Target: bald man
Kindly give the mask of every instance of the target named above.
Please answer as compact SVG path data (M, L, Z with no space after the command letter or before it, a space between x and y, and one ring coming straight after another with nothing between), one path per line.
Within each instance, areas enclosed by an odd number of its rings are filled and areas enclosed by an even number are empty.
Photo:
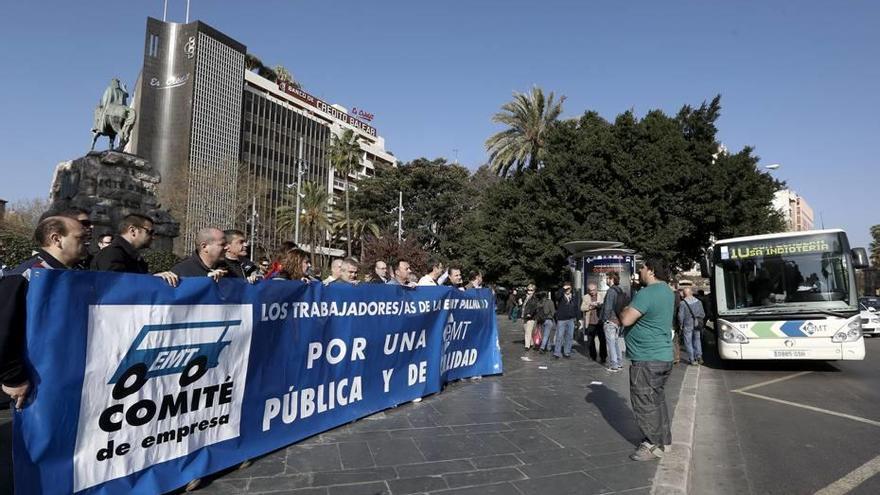
M19 265L0 280L0 381L3 391L12 398L17 409L22 409L30 391L31 381L25 362L26 300L32 269L69 269L75 267L86 255L85 249L86 231L80 223L72 218L59 216L50 216L39 222L34 234L34 239L40 248L35 255Z
M207 276L217 281L226 274L226 270L216 267L222 259L226 248L226 238L224 232L214 227L207 227L198 231L195 242L195 250L192 255L172 267L171 271L179 277L194 277Z

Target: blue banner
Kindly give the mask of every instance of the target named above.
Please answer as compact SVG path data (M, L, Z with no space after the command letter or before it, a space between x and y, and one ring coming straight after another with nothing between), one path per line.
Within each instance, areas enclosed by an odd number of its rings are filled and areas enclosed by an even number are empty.
M502 372L493 294L487 289L461 291L444 287L407 288L376 284L352 285L270 281L252 285L236 280L185 279L174 289L156 277L141 275L38 270L32 277L28 295L27 344L34 389L30 403L14 416L14 464L16 493L160 493L372 413L439 391L446 381Z

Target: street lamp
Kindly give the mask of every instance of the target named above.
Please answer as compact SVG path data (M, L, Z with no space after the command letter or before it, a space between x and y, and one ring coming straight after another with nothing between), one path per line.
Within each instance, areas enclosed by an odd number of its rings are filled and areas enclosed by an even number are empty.
M296 185L295 227L294 242L299 246L299 228L301 211L300 210L300 200L302 196L301 189L301 180L304 173L308 171L308 166L303 167L303 140L301 136L299 139L299 156L297 160L297 179L296 183L287 184L286 187L289 189Z

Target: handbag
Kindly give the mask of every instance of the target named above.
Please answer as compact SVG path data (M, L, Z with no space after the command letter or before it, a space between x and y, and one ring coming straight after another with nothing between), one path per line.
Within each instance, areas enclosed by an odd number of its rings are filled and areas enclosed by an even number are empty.
M540 346L542 341L542 328L538 326L537 325L533 331L532 339L535 346Z

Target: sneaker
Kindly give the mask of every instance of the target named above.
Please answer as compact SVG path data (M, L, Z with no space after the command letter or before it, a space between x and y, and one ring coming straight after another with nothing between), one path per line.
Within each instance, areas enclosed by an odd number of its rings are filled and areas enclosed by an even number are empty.
M700 357L697 358L697 362L699 365L703 365L704 363L703 359Z
M629 456L632 461L651 461L661 459L664 453L663 446L653 445L647 442L642 442L634 453Z
M422 398L416 398L411 401L414 403L418 403L422 401Z
M201 478L196 478L198 479L191 480L185 487L185 492L190 492L196 490L201 484Z
M609 366L606 370L612 373L616 373L620 372L622 368L619 366Z

